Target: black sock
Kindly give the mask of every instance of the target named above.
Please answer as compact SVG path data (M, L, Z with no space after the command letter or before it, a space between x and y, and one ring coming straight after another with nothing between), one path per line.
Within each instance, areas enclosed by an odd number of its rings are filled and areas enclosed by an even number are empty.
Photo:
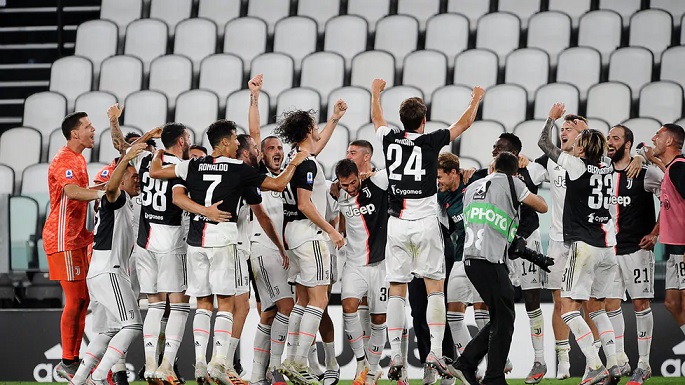
M62 358L62 362L66 365L71 365L80 361L78 357L73 358L75 359L68 359Z

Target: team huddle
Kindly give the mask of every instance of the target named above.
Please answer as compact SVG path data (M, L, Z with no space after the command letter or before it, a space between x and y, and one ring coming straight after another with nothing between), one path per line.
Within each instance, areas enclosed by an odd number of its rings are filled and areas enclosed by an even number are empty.
M56 372L73 384L107 384L108 372L117 384L126 381L125 352L142 337L146 361L141 376L150 384L181 384L175 365L190 312L190 296L198 302L192 321L196 382L224 385L284 385L286 378L296 385L335 385L341 376L335 353L333 324L327 312L331 286L340 279L345 333L357 361L354 385L375 385L383 375L401 385L408 385L408 326L405 312L408 291L426 385L441 380L443 384L506 384L505 374L512 371L508 356L513 330L513 285L522 287L535 355L526 383L538 384L547 372L544 350L544 322L540 304L541 289L551 290L555 302L553 320L558 379L570 378L569 337L571 331L588 362L582 384L616 384L622 376L631 376L629 384L641 384L651 376L649 358L653 327L650 301L654 296L654 247L659 237L668 255L666 304L685 333L685 159L681 154L685 134L680 126L666 123L653 138L654 145L631 157L634 137L630 128L616 124L607 135L588 128L585 117L565 114L563 103L552 106L538 144L545 155L529 161L518 136L504 132L493 146L493 162L487 170L461 169L458 156L440 151L472 126L485 91L476 86L465 112L451 127L425 134L426 106L420 98L408 98L399 107L402 130L388 126L379 101L386 82L376 78L371 86L371 117L381 149L362 139L349 143L346 157L335 165L333 181L328 181L316 156L322 153L348 107L343 100L336 101L333 114L320 131L312 113L296 109L281 116L273 136L261 137L258 100L263 80L260 74L249 81L249 134L238 134L235 122L219 119L206 129L211 150L191 144L188 129L181 123L168 123L139 136L123 136L118 124L123 108L115 105L108 110L113 145L122 155L96 175L96 187L90 187L82 151L93 146L94 130L85 112L67 115L61 127L68 144L57 153L49 170L51 209L43 232L51 279L60 281L67 297L61 323L63 358ZM249 381L244 380L235 354L250 306L251 285L258 302L259 318L254 341L254 357ZM547 202L536 194L542 182L550 182L552 216L548 257L537 260L512 254L509 245L518 235L533 255L542 251L538 214L548 212ZM623 347L624 325L621 303L627 291L633 303L637 322L639 359L633 371ZM89 301L97 334L84 357L78 357ZM479 333L471 338L464 317L467 306L473 305ZM96 200L96 224L92 234L84 226L90 200ZM325 369L319 367L316 349L317 331L324 343ZM380 365L387 339L391 349L389 369L384 374ZM148 296L148 310L143 321L138 304L139 293ZM382 151L386 163L377 169L370 162L374 151ZM555 122L562 118L559 149L551 137ZM652 197L660 197L663 206L658 220ZM482 359L488 360L485 374L477 370ZM161 139L164 150L154 150L154 138ZM338 272L338 257L345 261ZM294 150L285 154L284 143ZM602 348L607 362L599 360Z

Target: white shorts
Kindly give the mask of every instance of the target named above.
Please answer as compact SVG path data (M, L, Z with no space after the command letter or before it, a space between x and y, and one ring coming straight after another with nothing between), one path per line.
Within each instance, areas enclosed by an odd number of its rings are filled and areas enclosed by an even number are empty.
M237 246L233 244L228 246L208 248L188 246L187 262L188 280L186 295L194 297L204 297L212 295L236 295L235 262L237 255Z
M600 299L607 298L611 292L611 288L618 273L618 265L613 247L600 248L589 245L583 242L578 241L572 243L569 256L562 279L562 289L561 296L573 299L579 301L588 301L590 297Z
M632 299L650 299L654 298L654 276L655 258L653 252L648 250L641 249L632 253L624 255L618 255L617 259L619 267L619 272L611 286L609 298L616 298L626 300L625 294L626 290Z
M665 256L668 257L666 265L666 272L665 289L685 290L685 262L683 259L683 254L685 251L685 246L665 245Z
M550 273L547 273L547 279L545 284L545 288L551 290L558 290L562 289L562 280L569 255L570 245L562 241L555 241L550 239L548 246L548 256L554 260L554 265L550 266Z
M437 280L445 279L444 254L444 247L440 225L437 217L429 217L417 220L405 220L390 216L388 223L386 253L387 282L407 283L411 281L413 277Z
M547 278L546 272L533 263L521 258L512 261L515 269L515 273L522 290L540 289L544 287L544 284ZM526 239L527 243L527 247L542 253L541 240L539 229L537 229Z
M250 261L257 289L261 302L262 310L270 309L277 301L285 298L292 297L291 290L288 280L288 269L284 269L282 265L282 257L278 251L264 246L258 243L251 243L251 255Z
M91 311L92 315L92 326L91 328L94 333L103 334L109 332L114 332L119 331L121 327L119 323L114 316L110 315L105 306L98 302L91 299L90 306Z
M248 267L249 261L250 256L248 251L241 249L237 249L237 253L238 257L235 259L235 268L236 296L244 294L249 293L250 289L249 271Z
M308 287L323 286L327 286L331 284L332 275L331 266L331 257L325 241L318 240L314 241L308 241L295 248L291 249L287 251L290 261L289 282L293 282Z
M347 298L356 298L360 300L367 295L369 310L370 314L385 314L387 311L387 305L389 286L385 280L386 276L385 260L375 264L362 266L344 265L342 276L342 290L341 297L343 300Z
M131 285L131 287L136 298L138 298L141 291L137 271L137 254L134 248L131 254L129 261L129 274Z
M331 279L330 284L332 285L336 283L341 279L340 274L338 267L338 253L340 253L340 250L336 249L332 241L328 240L326 244L330 254L331 266Z
M87 278L87 283L89 294L91 301L99 303L100 310L95 313L96 318L95 323L101 333L104 330L111 330L131 325L143 324L143 320L140 313L137 299L132 290L129 278L119 274L111 273L106 273ZM104 316L108 318L105 320L101 319Z
M136 269L141 292L145 294L168 293L179 293L184 291L187 287L186 254L165 254L152 252L136 244L134 251L137 259L136 264Z
M470 304L483 302L483 301L479 294L470 281L465 272L464 263L463 261L456 261L454 264L449 277L447 289L447 303L463 303L468 305Z

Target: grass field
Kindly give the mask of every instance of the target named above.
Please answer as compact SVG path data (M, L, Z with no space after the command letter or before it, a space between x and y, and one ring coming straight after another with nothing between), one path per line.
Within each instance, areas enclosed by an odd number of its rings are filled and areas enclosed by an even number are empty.
M664 378L666 377L655 377L648 380L645 384L652 385L680 385L685 384L685 379L682 377ZM581 378L571 378L566 380L545 379L539 384L546 385L579 385ZM37 382L4 382L0 381L0 385L27 385L40 384ZM524 385L524 379L508 379L507 381L509 385ZM379 381L379 385L391 385L393 382L386 380ZM421 380L411 380L411 385L421 385ZM339 385L352 385L352 381L340 381ZM147 383L140 381L130 384L133 385L145 385ZM628 379L623 379L620 384L625 384ZM195 382L187 382L188 385L193 385Z

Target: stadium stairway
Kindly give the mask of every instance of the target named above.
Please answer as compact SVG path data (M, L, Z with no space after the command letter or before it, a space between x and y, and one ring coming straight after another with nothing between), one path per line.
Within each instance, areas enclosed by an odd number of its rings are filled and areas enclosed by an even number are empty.
M22 124L24 98L34 93L48 90L51 64L60 57L73 55L77 28L79 24L89 20L99 18L100 10L100 0L0 0L0 132Z

